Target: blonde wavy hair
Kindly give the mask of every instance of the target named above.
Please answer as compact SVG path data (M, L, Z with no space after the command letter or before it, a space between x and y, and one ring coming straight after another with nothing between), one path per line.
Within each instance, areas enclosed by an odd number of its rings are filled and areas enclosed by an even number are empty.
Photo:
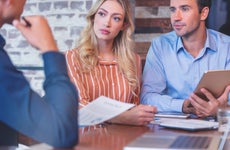
M134 94L138 87L139 89L139 84L140 82L137 76L137 72L136 59L135 53L133 52L134 48L134 43L132 37L132 35L134 31L134 27L130 5L130 4L129 0L117 0L122 7L125 13L124 24L127 24L127 26L124 30L120 32L114 40L113 47L114 53L118 61L118 65L120 70L124 75L127 79L132 89L132 90ZM89 71L93 69L98 63L99 59L98 58L98 46L97 39L95 33L93 29L94 19L95 15L100 7L106 0L97 0L93 6L89 11L88 15L86 17L87 21L87 25L82 31L78 41L76 50L81 61L83 71Z

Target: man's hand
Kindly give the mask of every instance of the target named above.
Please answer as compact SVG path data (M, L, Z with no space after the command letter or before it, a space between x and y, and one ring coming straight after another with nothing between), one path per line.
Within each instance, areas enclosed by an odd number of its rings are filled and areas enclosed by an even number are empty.
M188 99L184 101L182 109L182 112L188 114L194 114L195 113L195 109L194 108L191 104L190 99L189 101Z
M47 21L44 17L40 16L28 16L24 19L20 21L19 20L15 20L13 21L13 25L21 32L31 45L40 50L43 52L52 51L57 51L58 49L51 30ZM29 26L28 27L28 22L31 25ZM27 24L26 22L27 20Z
M194 114L195 114L199 117L205 117L209 116L216 115L217 111L219 107L225 105L227 103L228 99L228 95L230 91L230 85L228 86L227 86L224 92L219 98L215 98L209 91L204 88L201 89L201 92L207 97L208 101L206 101L197 96L196 94L192 93L188 99L190 101L194 108Z

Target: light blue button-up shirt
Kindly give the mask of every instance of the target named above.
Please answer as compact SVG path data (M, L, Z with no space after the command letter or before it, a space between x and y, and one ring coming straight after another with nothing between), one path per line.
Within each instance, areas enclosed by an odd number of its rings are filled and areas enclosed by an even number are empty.
M182 107L184 100L188 98L191 93L193 92L202 76L205 71L210 70L224 70L230 69L230 36L225 35L220 33L213 30L207 29L207 37L204 48L195 59L191 54L187 52L183 45L181 38L177 36L174 31L163 35L153 40L150 47L147 55L144 69L142 82L143 82L141 94L141 103L151 105L157 106L158 112L167 111L178 112L182 112Z

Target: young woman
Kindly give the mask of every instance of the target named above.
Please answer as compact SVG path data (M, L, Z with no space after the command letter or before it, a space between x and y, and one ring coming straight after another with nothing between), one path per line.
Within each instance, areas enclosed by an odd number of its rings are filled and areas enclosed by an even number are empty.
M78 42L77 48L66 52L67 63L70 77L78 89L80 101L79 107L83 107L98 97L102 95L124 102L137 104L135 105L137 106L110 120L109 122L136 125L143 125L148 123L153 120L156 108L152 106L139 105L139 99L141 76L141 64L140 57L133 52L133 42L131 36L134 30L129 2L128 0L98 0L90 10L87 16L87 20L88 24L83 31Z

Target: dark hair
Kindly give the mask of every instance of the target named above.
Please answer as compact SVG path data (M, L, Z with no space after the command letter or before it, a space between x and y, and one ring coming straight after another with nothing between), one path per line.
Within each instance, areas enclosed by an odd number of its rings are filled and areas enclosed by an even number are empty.
M198 5L200 14L201 12L204 7L208 7L210 9L211 8L212 0L197 0Z

